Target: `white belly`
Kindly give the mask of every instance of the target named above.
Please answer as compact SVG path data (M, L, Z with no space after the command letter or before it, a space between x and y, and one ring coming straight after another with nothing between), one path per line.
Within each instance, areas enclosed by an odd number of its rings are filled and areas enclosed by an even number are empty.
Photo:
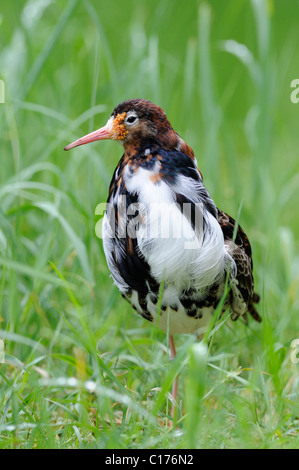
M202 309L202 318L196 318L189 317L185 312L181 310L175 311L168 307L166 311L160 313L159 319L155 318L152 323L157 324L161 330L163 330L166 334L168 330L171 335L178 334L191 334L197 332L200 334L203 334L211 320L214 309L211 307Z

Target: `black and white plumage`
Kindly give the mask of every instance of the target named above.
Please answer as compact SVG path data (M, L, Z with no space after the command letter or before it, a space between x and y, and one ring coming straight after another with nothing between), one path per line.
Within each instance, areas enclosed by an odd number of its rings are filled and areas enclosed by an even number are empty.
M159 321L159 326L166 332L169 324L170 334L181 333L193 333L208 323L224 291L226 271L230 264L232 273L236 271L235 263L226 249L221 228L217 220L217 209L204 186L194 160L177 150L168 152L155 145L138 150L134 157L130 156L130 166L126 162L126 154L122 159L117 170L118 176L112 180L108 201L110 208L106 213L103 225L104 249L110 271L117 287L139 313L147 319L155 321L160 285L164 281L162 304ZM127 234L125 238L118 237L118 223L128 227L131 216L125 214L130 204L136 204L136 210L143 210L145 222L140 222L134 238ZM204 232L196 234L195 221L195 209L200 212L198 219ZM123 210L119 203L121 195L126 197L127 205ZM184 213L184 204L191 209L189 218ZM115 226L115 236L111 236ZM132 211L135 218L137 213Z
M230 308L232 320L246 316L248 311L258 322L260 318L253 305L259 298L254 292L251 250L248 238L239 225L236 231L236 237L233 241L235 221L217 208L204 185L193 151L173 129L161 108L146 100L128 100L117 106L104 127L70 144L66 149L97 140L108 139L118 140L124 147L124 153L113 175L109 190L108 204L103 223L103 243L108 265L115 284L137 312L149 321L156 320L160 284L164 282L161 311L159 315L159 327L172 335L178 333L190 333L201 331L209 322L223 294L228 270L231 288L222 309Z

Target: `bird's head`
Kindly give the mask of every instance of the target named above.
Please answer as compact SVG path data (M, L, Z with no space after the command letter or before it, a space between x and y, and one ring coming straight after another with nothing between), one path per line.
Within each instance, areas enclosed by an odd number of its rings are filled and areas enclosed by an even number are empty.
M178 149L178 145L183 141L173 129L162 108L144 99L134 99L125 101L117 106L112 113L105 126L77 140L65 147L66 150L82 145L99 140L109 139L116 140L123 144L125 147L131 145L138 145L154 143L166 149Z

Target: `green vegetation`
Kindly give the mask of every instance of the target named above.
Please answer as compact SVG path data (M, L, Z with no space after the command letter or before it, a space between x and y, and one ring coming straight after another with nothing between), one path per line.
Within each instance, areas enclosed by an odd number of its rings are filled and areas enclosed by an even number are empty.
M0 77L5 85L5 103L0 103L1 170L0 179L0 338L5 342L5 363L0 365L0 447L5 448L89 448L281 448L299 447L299 364L291 360L291 342L299 337L299 224L298 211L299 200L298 105L290 101L292 79L299 78L298 2L271 0L160 1L30 0L19 2L3 1L0 8ZM207 187L218 206L236 218L241 206L239 220L249 237L253 248L256 289L263 297L259 307L263 323L221 320L208 351L191 336L176 337L178 357L172 364L168 360L166 335L135 314L111 283L100 240L95 236L96 205L106 200L111 175L121 155L121 148L113 142L96 143L64 153L64 145L103 125L116 104L134 96L148 99L164 107L174 128L193 147ZM167 426L171 403L166 398L174 375L179 372L179 403L176 427Z

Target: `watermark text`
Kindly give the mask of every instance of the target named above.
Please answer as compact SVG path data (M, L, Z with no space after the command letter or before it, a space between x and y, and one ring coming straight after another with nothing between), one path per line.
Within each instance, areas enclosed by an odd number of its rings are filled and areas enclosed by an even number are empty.
M291 343L291 350L292 348L291 355L291 362L295 364L299 362L299 339L294 339Z
M5 88L4 81L2 80L0 80L0 103L5 103Z
M4 344L4 340L0 339L0 364L5 362Z
M290 99L292 103L297 104L299 101L299 79L293 79L290 85L292 89L293 88L295 89L291 92Z
M100 220L96 223L95 232L98 238L131 239L145 240L160 239L184 239L186 249L194 249L198 248L202 245L204 234L204 208L202 203L153 203L146 205L140 202L136 202L130 203L130 199L123 195L118 197L116 203L102 203L98 204L95 210L95 214L100 216Z

